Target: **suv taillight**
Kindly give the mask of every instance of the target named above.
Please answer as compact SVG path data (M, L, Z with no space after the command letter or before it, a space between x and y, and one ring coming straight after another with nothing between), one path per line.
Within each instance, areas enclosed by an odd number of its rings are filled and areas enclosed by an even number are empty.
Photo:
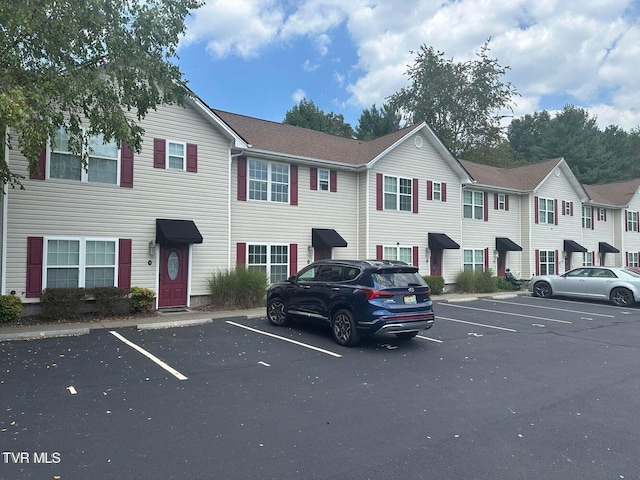
M394 293L390 291L381 290L373 289L362 289L361 291L365 294L366 298L367 301L371 300L375 298L390 298L394 297Z

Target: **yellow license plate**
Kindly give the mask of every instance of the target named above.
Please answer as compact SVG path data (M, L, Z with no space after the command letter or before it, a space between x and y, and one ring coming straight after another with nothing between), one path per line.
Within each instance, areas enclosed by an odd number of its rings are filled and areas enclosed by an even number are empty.
M416 304L417 302L416 296L414 295L408 295L404 296L404 303L407 304Z

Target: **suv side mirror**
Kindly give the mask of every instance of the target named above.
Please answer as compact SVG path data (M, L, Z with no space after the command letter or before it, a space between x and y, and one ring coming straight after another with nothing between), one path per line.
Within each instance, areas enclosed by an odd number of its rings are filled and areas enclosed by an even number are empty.
M297 283L297 278L294 274L287 279L288 282L293 284Z

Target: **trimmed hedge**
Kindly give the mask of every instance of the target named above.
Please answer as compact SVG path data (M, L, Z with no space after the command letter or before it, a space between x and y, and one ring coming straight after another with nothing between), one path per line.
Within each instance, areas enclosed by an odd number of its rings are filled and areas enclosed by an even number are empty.
M424 275L423 278L431 288L432 295L439 295L443 293L445 284L443 276L434 276Z
M456 284L455 288L457 292L464 293L488 293L495 292L499 290L504 290L504 283L500 281L505 279L503 279L493 276L493 272L489 269L481 272L465 271L459 272L456 278ZM508 285L507 290L511 290L511 286L505 281Z
M24 309L24 307L19 297L11 295L0 295L0 323L4 323L18 320L21 314Z
M61 288L45 289L40 297L41 307L40 317L47 321L70 320L80 319L88 314L105 317L126 315L132 311L132 304L127 292L116 287L97 287L92 289L76 288Z
M147 313L154 309L155 301L155 292L151 289L140 287L134 287L131 288L129 293L130 303L132 310L137 313Z
M254 308L255 307L264 306L267 286L267 277L265 273L254 269L237 268L229 271L215 273L208 281L212 305L217 308L228 309Z

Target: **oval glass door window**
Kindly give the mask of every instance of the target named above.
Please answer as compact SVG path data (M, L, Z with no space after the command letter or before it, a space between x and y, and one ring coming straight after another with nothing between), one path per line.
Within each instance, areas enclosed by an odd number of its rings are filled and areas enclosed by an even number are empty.
M169 277L172 281L176 279L178 275L179 269L179 260L178 256L175 252L171 252L168 257L167 264L167 270Z

